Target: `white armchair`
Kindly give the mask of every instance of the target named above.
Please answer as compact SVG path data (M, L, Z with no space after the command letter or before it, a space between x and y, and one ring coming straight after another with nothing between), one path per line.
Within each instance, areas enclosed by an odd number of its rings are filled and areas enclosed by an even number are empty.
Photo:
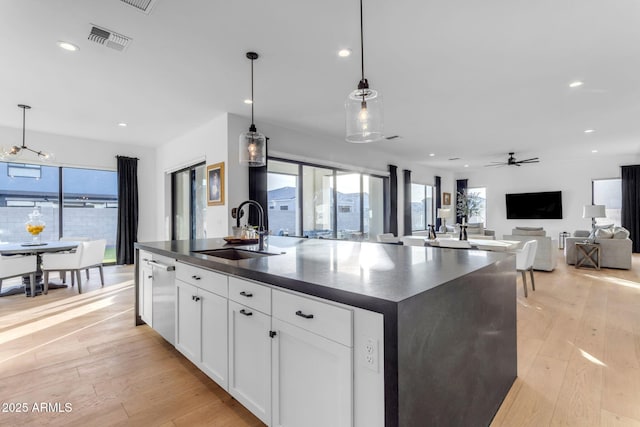
M30 279L30 288L31 296L35 297L35 274L37 270L37 257L34 255L22 256L24 255L13 255L11 256L0 256L0 292L2 287L2 281L9 278L28 275Z
M69 253L46 253L42 255L42 270L44 274L44 293L48 293L48 284L49 272L54 271L71 271L72 279L74 272L78 283L78 291L82 294L81 285L81 271L91 268L99 268L100 273L101 285L104 286L104 277L102 265L106 246L106 240L96 240L80 242L75 252Z

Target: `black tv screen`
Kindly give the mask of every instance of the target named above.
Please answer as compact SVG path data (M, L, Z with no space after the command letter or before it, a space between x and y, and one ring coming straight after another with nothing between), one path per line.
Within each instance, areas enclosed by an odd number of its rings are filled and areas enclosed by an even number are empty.
M525 193L506 194L506 203L507 219L562 219L562 202L561 191L553 191L549 192Z

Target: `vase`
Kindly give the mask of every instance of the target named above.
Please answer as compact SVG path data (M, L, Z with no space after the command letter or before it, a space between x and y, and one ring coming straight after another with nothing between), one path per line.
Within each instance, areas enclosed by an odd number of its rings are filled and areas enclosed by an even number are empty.
M40 235L44 229L46 225L42 219L42 215L37 207L32 213L28 215L29 219L25 224L26 230L33 236L32 243L35 244L41 244L41 239Z

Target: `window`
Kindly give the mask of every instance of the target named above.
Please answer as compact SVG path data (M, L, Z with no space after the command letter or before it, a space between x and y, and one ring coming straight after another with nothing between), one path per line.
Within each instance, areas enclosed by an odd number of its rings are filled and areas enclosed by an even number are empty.
M195 239L201 239L206 238L206 170L205 163L201 163L173 173L172 178L172 214L173 218L172 239L176 240Z
M384 192L385 182L387 178L278 159L268 159L268 201L269 227L275 235L302 235L314 238L332 238L356 240L375 240L375 235L383 233L385 197Z
M468 220L469 223L482 223L485 227L487 226L486 221L486 187L475 187L467 189L467 194L471 195L475 195L479 201L479 212L471 216Z
M612 179L597 179L592 181L592 196L593 204L601 205L605 205L606 218L596 218L596 224L610 224L612 223L616 226L621 226L621 201L622 197L621 190L621 178L614 178Z
M413 183L411 185L411 209L412 229L413 231L426 230L429 224L435 224L433 212L433 186Z
M298 208L298 184L299 166L296 164L278 161L269 159L268 163L267 182L267 202L269 207L268 218L269 227L273 234L280 235L300 235L299 227Z
M31 238L26 232L25 223L35 207L39 208L46 226L41 235L42 240L54 241L62 237L87 237L93 239L107 239L107 246L104 263L115 262L115 248L117 221L117 173L113 171L73 168L0 162L0 242L22 242Z

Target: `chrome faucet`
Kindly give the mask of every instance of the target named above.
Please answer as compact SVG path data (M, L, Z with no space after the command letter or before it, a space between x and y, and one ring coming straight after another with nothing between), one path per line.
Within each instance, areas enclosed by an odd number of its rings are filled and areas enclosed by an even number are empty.
M264 236L266 232L264 226L265 222L264 211L261 205L257 202L253 200L248 200L241 203L236 210L236 219L237 223L236 226L240 227L241 208L247 204L254 206L258 210L259 216L258 236L259 240L259 251L264 251Z

